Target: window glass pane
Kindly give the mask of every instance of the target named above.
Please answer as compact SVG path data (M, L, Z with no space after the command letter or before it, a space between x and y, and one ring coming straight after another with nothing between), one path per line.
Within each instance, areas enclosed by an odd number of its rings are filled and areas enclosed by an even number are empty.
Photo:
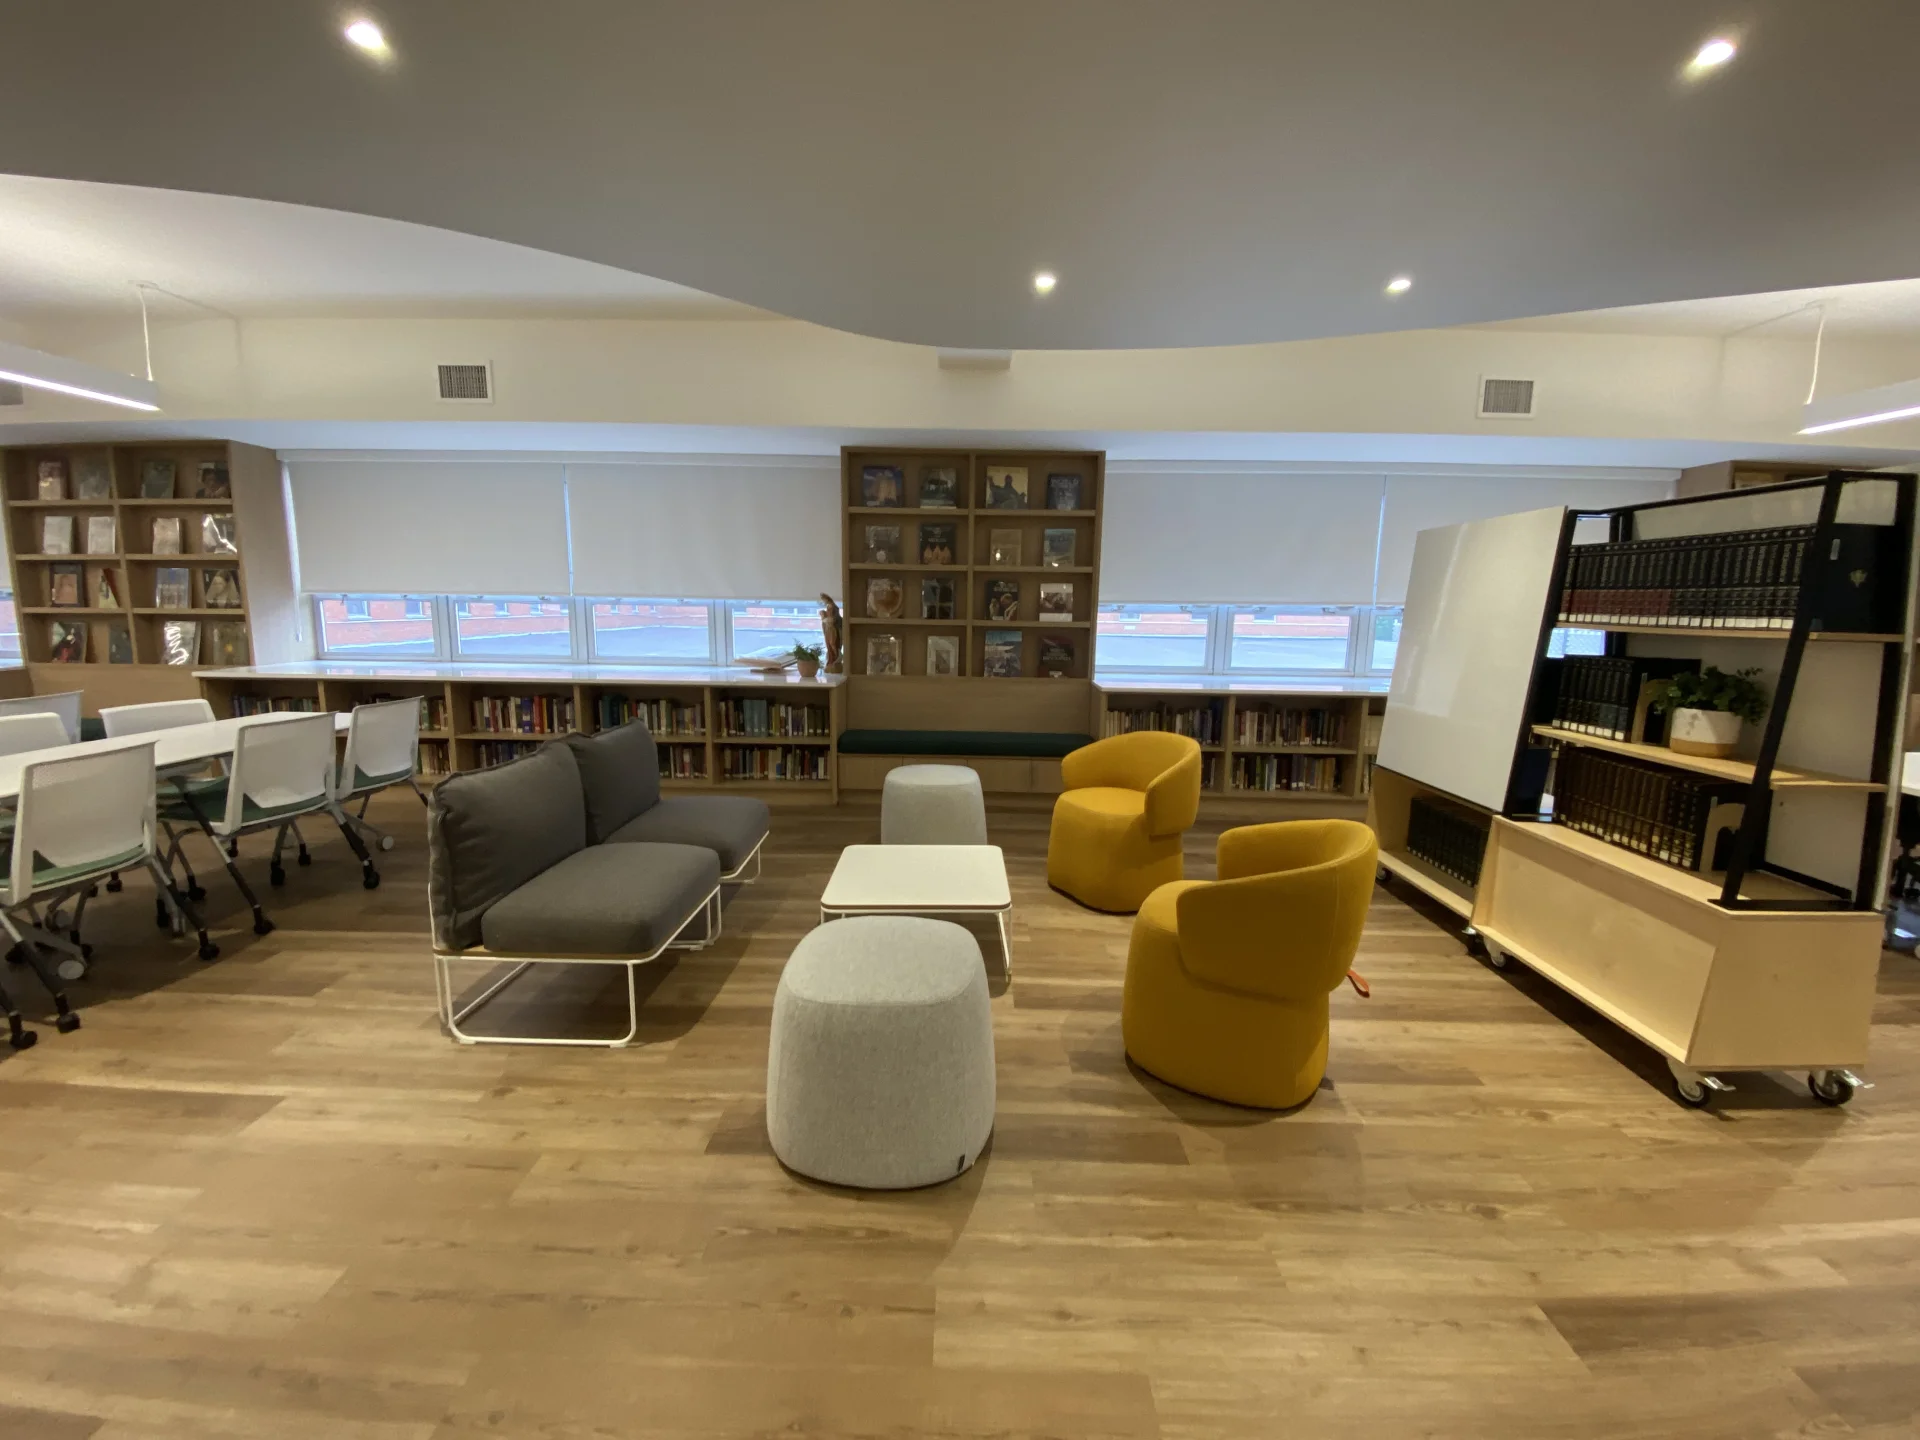
M566 602L531 598L480 597L457 599L454 608L456 647L461 656L497 658L568 658L571 654L570 608Z
M1331 607L1249 607L1234 607L1229 665L1233 668L1281 671L1314 670L1345 670L1348 665L1349 643L1353 621L1352 612Z
M327 655L381 654L432 657L436 650L430 609L422 602L383 596L329 596L316 598L320 653Z
M630 660L639 659L711 662L709 608L705 603L649 600L611 600L594 602L590 612L593 654L599 660Z
M1369 668L1374 671L1391 671L1395 661L1401 630L1403 611L1397 607L1375 610Z
M762 651L773 650L789 653L796 644L823 645L819 602L739 602L730 607L731 655L738 660Z
M1102 604L1098 611L1098 662L1101 667L1134 668L1201 669L1207 665L1208 606Z
M0 590L0 660L19 662L22 658L19 630L13 594L10 590Z
M1562 627L1551 632L1547 653L1550 658L1564 658L1570 656L1599 656L1604 654L1605 648L1606 632L1602 630Z

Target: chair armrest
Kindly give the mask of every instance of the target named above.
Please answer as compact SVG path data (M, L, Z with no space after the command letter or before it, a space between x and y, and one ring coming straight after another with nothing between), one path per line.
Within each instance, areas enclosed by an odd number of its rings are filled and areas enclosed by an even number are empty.
M1155 837L1179 834L1190 828L1197 820L1201 789L1202 755L1196 745L1171 766L1157 775L1146 787L1145 817L1148 834Z
M1216 875L1222 881L1294 870L1324 863L1345 849L1339 837L1328 832L1345 827L1346 822L1314 820L1272 822L1233 828L1220 834L1216 849Z

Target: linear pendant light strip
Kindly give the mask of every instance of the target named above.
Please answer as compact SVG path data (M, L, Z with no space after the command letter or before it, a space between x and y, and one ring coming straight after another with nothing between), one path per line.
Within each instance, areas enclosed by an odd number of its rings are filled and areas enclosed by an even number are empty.
M1920 378L1870 390L1820 398L1805 404L1800 434L1820 434L1889 422L1920 415Z
M148 412L159 411L157 386L151 381L0 340L0 379L34 388Z

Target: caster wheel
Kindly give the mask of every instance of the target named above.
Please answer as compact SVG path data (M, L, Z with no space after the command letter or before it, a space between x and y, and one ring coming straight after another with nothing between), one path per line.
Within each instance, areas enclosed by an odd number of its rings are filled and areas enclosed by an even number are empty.
M1675 1094L1682 1103L1692 1108L1703 1108L1709 1104L1713 1093L1710 1087L1698 1081L1684 1080L1676 1077L1674 1081Z
M302 867L308 867L312 864L310 853L303 849L298 855L297 860L297 864Z
M272 933L275 928L274 923L263 917L254 921L253 932L257 935L262 936Z
M287 876L284 867L276 864L270 867L270 884L276 887L283 887L286 883Z
M84 979L89 969L83 960L69 957L59 961L55 968L56 975L62 980L73 981Z
M377 872L370 871L363 876L363 888L369 890L377 889L381 882L381 878Z
M1511 964L1510 958L1503 952L1488 945L1486 949L1486 961L1489 966L1497 970L1504 970Z
M76 1014L69 1013L58 1017L56 1021L56 1028L61 1033L71 1033L81 1028L81 1018Z
M120 879L117 875L109 878L105 884L105 889L110 893L118 893L122 891L124 887Z
M1387 883L1389 879L1389 872L1383 867L1376 866L1376 883L1383 885Z
M21 965L26 962L22 945L15 944L7 950L5 958L7 965Z
M14 1050L24 1050L36 1045L38 1038L37 1032L28 1030L10 1036L9 1043Z
M171 924L171 916L166 903L162 900L157 900L155 908L155 922L157 927L168 928Z
M1463 936L1463 943L1466 953L1475 958L1486 960L1491 960L1490 950L1483 937L1476 931Z
M79 942L82 956L89 960L94 952L94 947L89 943Z
M392 835L382 836L379 842L379 848L384 852L391 851L394 847L395 843L395 839Z
M188 898L196 903L206 900L208 891L196 882L189 883L186 893Z
M1841 1072L1829 1070L1809 1073L1808 1088L1813 1097L1825 1105L1836 1108L1848 1104L1854 1096L1855 1086Z
M209 940L200 944L198 951L198 958L204 962L210 962L218 958L220 954L220 948L218 944Z

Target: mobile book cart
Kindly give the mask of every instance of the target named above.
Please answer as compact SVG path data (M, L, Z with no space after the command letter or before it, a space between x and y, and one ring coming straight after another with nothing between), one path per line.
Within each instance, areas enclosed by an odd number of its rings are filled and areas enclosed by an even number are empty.
M1865 1055L1883 932L1879 910L1889 858L1913 631L1915 477L1835 471L1821 479L1589 514L1541 511L1421 534L1400 653L1388 703L1370 817L1381 839L1382 866L1464 915L1495 966L1519 960L1661 1053L1683 1102L1706 1104L1731 1071L1806 1070L1813 1096L1832 1105L1851 1099ZM1552 724L1561 664L1547 655L1558 625L1603 632L1607 654L1759 671L1771 706L1729 759L1681 755L1663 746L1586 734ZM1613 830L1557 822L1551 798L1558 757L1577 747L1625 759L1650 772L1689 772L1744 787L1736 824L1689 869L1649 854L1630 804ZM1644 554L1654 541L1750 552L1772 536L1798 536L1801 564L1787 605L1776 605L1740 563L1710 561L1681 603L1669 571L1616 567L1603 597L1569 594L1569 576L1595 574L1593 544ZM1459 802L1485 816L1486 843L1475 882L1442 875L1406 849L1408 803L1424 791Z

